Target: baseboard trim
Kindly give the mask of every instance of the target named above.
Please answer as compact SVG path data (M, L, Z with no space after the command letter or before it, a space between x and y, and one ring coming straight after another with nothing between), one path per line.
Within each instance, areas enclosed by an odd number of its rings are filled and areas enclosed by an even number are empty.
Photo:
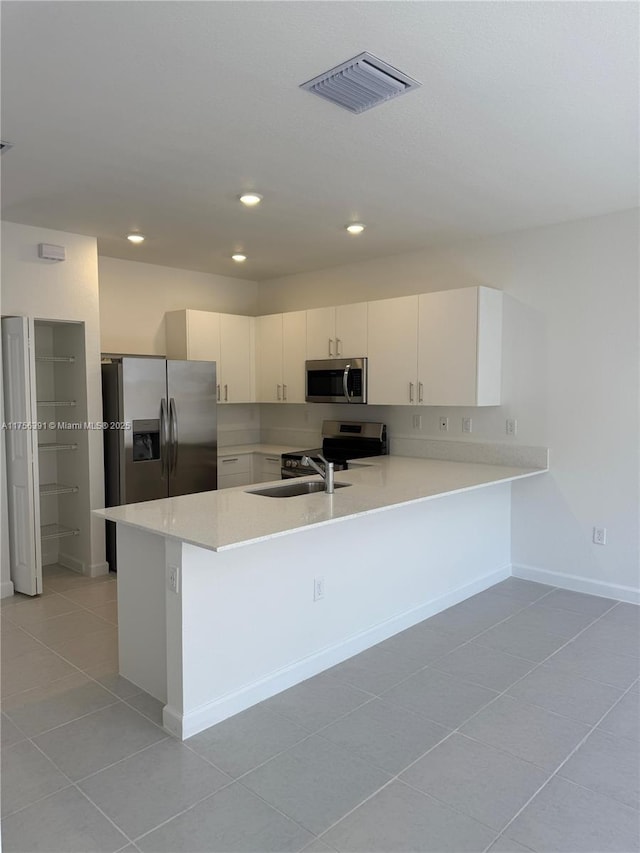
M640 590L631 587L606 583L575 575L547 570L524 564L512 564L512 575L519 578L537 582L569 590L617 600L640 605Z
M339 663L469 597L484 590L505 579L511 575L511 566L508 565L468 584L410 610L397 615L360 633L274 672L263 678L185 714L181 714L167 705L163 710L163 724L166 730L180 739L186 739L242 711Z
M67 554L59 553L57 562L61 565L75 572L91 578L108 575L109 571L109 564L104 562L88 565L83 562Z
M98 577L109 574L109 565L107 561L94 564L92 563L89 569L89 577Z
M2 599L14 595L14 586L13 582L9 580L10 581L4 581L0 583L0 599Z
M59 552L57 562L61 565L79 574L85 575L85 564L81 561L67 554Z

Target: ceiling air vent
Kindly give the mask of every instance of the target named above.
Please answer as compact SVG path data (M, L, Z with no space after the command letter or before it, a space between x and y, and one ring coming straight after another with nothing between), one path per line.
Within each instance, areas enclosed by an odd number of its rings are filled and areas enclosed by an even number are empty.
M365 52L301 85L301 87L330 101L354 113L360 113L418 87L420 83L369 53Z

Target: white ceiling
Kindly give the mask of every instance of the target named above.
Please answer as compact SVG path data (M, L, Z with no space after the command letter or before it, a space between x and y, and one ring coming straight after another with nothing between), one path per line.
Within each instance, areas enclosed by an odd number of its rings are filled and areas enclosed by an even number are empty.
M187 2L26 2L2 2L2 137L16 146L2 155L3 219L98 236L99 254L258 280L422 248L437 243L595 215L635 206L638 199L638 5L624 2L288 2ZM356 116L298 88L299 84L367 49L423 83L418 90ZM265 195L261 207L248 211L236 201L242 189L255 189ZM350 237L342 227L354 219L369 225L361 237ZM123 238L133 228L149 236L136 248ZM250 260L237 266L228 257L243 249Z

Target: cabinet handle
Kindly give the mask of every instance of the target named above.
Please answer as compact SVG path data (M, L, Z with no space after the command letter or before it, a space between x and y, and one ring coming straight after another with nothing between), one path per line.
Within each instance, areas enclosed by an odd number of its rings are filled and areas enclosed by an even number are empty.
M333 339L332 340L330 337L328 346L329 356L332 357L333 355Z
M409 386L409 402L413 402L414 400L414 383L410 381Z
M282 399L281 394L281 389L283 387L279 384L277 384L277 400L279 401Z
M283 384L283 401L287 401L287 385L285 384Z
M268 462L280 462L280 457L265 457L265 461Z
M236 457L234 458L226 458L221 460L222 464L227 464L237 462L240 460Z
M221 398L221 394L220 390L221 388L220 384L217 384L217 401L220 402Z
M423 390L423 383L419 381L418 386L418 402L423 402L423 395L424 397Z
M337 338L336 339L336 355L339 356L342 354L341 351L341 339Z
M228 386L226 383L224 386L224 398L225 402L228 401Z

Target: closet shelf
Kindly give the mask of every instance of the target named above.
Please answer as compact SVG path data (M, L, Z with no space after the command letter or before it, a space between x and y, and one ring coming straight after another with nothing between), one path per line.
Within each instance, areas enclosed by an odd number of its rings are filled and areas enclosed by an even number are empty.
M40 407L75 407L77 401L73 400L55 401L49 400L38 400L36 404Z
M72 451L76 450L78 446L76 443L44 443L38 445L38 449L45 452Z
M46 484L40 484L40 495L43 496L77 493L79 490L78 486L55 483L50 483Z
M69 528L59 524L50 524L41 526L41 540L48 540L61 538L79 535L79 529Z
M75 363L75 356L47 356L41 355L35 357L36 362L41 363Z

